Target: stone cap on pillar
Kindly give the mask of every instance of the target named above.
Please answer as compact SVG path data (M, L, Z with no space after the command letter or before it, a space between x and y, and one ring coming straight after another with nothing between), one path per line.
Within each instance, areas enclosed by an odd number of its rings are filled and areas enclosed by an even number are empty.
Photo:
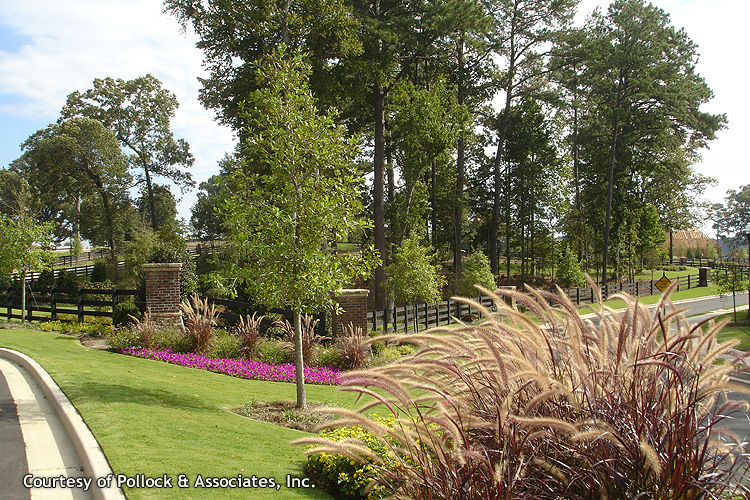
M182 268L182 263L147 263L142 265L143 270L156 270L154 271L163 270L178 270Z
M335 297L348 296L360 296L364 295L365 296L369 295L369 289L340 289L339 290L335 290L330 294Z

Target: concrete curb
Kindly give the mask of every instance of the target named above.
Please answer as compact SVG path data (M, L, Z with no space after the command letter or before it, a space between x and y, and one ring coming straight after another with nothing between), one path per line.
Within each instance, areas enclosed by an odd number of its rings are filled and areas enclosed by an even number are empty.
M108 462L100 446L76 409L47 372L34 360L28 356L19 352L4 348L0 348L0 356L12 361L26 369L39 385L57 414L67 433L83 466L85 475L94 479L90 490L95 500L125 500L126 498L122 490L114 486L107 488L101 488L96 485L96 479L106 477L113 474Z

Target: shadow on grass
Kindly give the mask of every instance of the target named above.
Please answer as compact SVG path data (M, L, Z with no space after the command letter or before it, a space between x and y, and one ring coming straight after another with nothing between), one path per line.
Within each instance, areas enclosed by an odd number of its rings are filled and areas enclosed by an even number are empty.
M88 382L83 386L75 388L70 396L79 401L90 401L98 403L113 404L124 403L144 406L180 409L205 410L212 410L213 406L202 404L201 398L191 398L165 390L140 388L119 384L100 382Z

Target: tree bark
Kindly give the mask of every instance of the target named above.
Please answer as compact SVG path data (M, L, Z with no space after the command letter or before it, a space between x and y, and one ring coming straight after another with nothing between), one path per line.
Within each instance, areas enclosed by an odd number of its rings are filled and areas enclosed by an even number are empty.
M509 87L506 96L506 106L501 119L496 156L493 167L494 186L492 214L490 232L490 262L493 275L497 276L499 272L498 233L498 229L500 218L500 213L502 178L501 166L504 153L504 145L510 116L511 94L511 90Z
M607 203L605 217L605 226L603 246L602 279L602 286L604 289L606 298L607 273L608 257L608 249L610 236L611 218L611 209L613 192L614 174L614 169L616 157L616 152L619 128L618 118L615 117L613 134L610 146L610 153L608 173Z
M373 168L374 172L373 189L373 207L374 239L375 250L379 253L382 262L375 270L374 297L376 310L382 310L384 306L384 296L383 283L385 279L385 266L387 258L384 217L384 181L385 159L385 129L384 125L385 117L384 103L385 99L385 90L376 84L373 91L374 119L375 123L374 148L374 157Z
M297 401L296 402L296 408L301 409L307 408L304 373L304 361L302 341L301 314L299 311L294 311L294 333L295 355L295 370L296 392Z
M465 163L465 133L462 131L459 137L457 145L456 174L454 217L454 278L458 283L462 275L462 250L463 214ZM464 46L463 35L458 40L458 70L457 103L459 106L463 106L465 100L464 91Z

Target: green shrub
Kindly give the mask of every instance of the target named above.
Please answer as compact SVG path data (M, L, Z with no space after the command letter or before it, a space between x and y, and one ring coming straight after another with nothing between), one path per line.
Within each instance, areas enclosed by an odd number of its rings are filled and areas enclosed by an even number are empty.
M478 285L491 291L496 290L496 282L491 270L489 259L482 251L476 251L464 259L460 284L458 288L457 293L464 296L475 297L481 294L475 286Z
M142 317L141 311L133 301L123 301L116 304L113 309L112 322L114 326L122 326L133 322L133 319L129 316L133 316L136 320L140 320Z
M371 463L355 461L347 455L332 453L309 454L305 470L307 476L314 480L318 486L324 489L336 499L362 499L373 500L383 498L390 493L382 486L377 486L369 492L370 483L377 477L377 470ZM336 442L347 440L356 440L380 457L383 461L397 466L397 460L389 456L389 449L371 433L359 426L347 426L320 432L321 437ZM394 419L372 415L372 420L387 427L394 425Z
M390 364L396 361L401 358L401 354L397 347L386 346L380 350L377 355L374 355L371 364L373 366L382 366Z
M92 283L100 283L105 282L109 279L108 276L107 266L105 262L98 261L94 263L92 273L91 271L90 279Z
M112 325L107 324L106 322L96 321L80 323L76 321L63 321L58 320L54 321L47 321L40 324L40 329L46 331L69 332L75 334L84 334L95 337L107 336L113 332Z
M557 280L561 287L582 287L586 285L586 279L585 275L581 269L581 266L573 252L568 245L566 245L560 257L557 273Z
M340 357L339 352L335 346L331 345L329 346L320 346L318 351L317 362L317 366L328 366L336 368L340 367Z
M206 356L212 358L217 358L238 359L243 357L241 339L221 329L216 329L214 332L215 334L207 351Z
M154 324L145 314L143 320L113 328L106 336L107 345L114 350L120 350L130 348L137 348L158 347L180 353L190 352L191 342L178 327L166 327Z
M271 339L262 339L257 346L257 359L268 364L277 365L285 363L294 363L294 354L293 350L290 350L287 342Z
M395 253L394 260L386 269L388 276L383 285L386 290L393 299L398 302L415 303L419 298L428 303L434 303L442 300L442 289L445 283L445 278L439 274L438 269L434 262L434 256L430 256L431 248L422 247L416 237L411 237L403 241L401 248Z
M55 279L53 270L47 269L41 272L35 283L35 286L44 287L50 287L55 285Z
M55 280L55 285L60 288L64 288L75 289L81 284L82 280L75 272L68 270L63 269L59 271L57 276Z

